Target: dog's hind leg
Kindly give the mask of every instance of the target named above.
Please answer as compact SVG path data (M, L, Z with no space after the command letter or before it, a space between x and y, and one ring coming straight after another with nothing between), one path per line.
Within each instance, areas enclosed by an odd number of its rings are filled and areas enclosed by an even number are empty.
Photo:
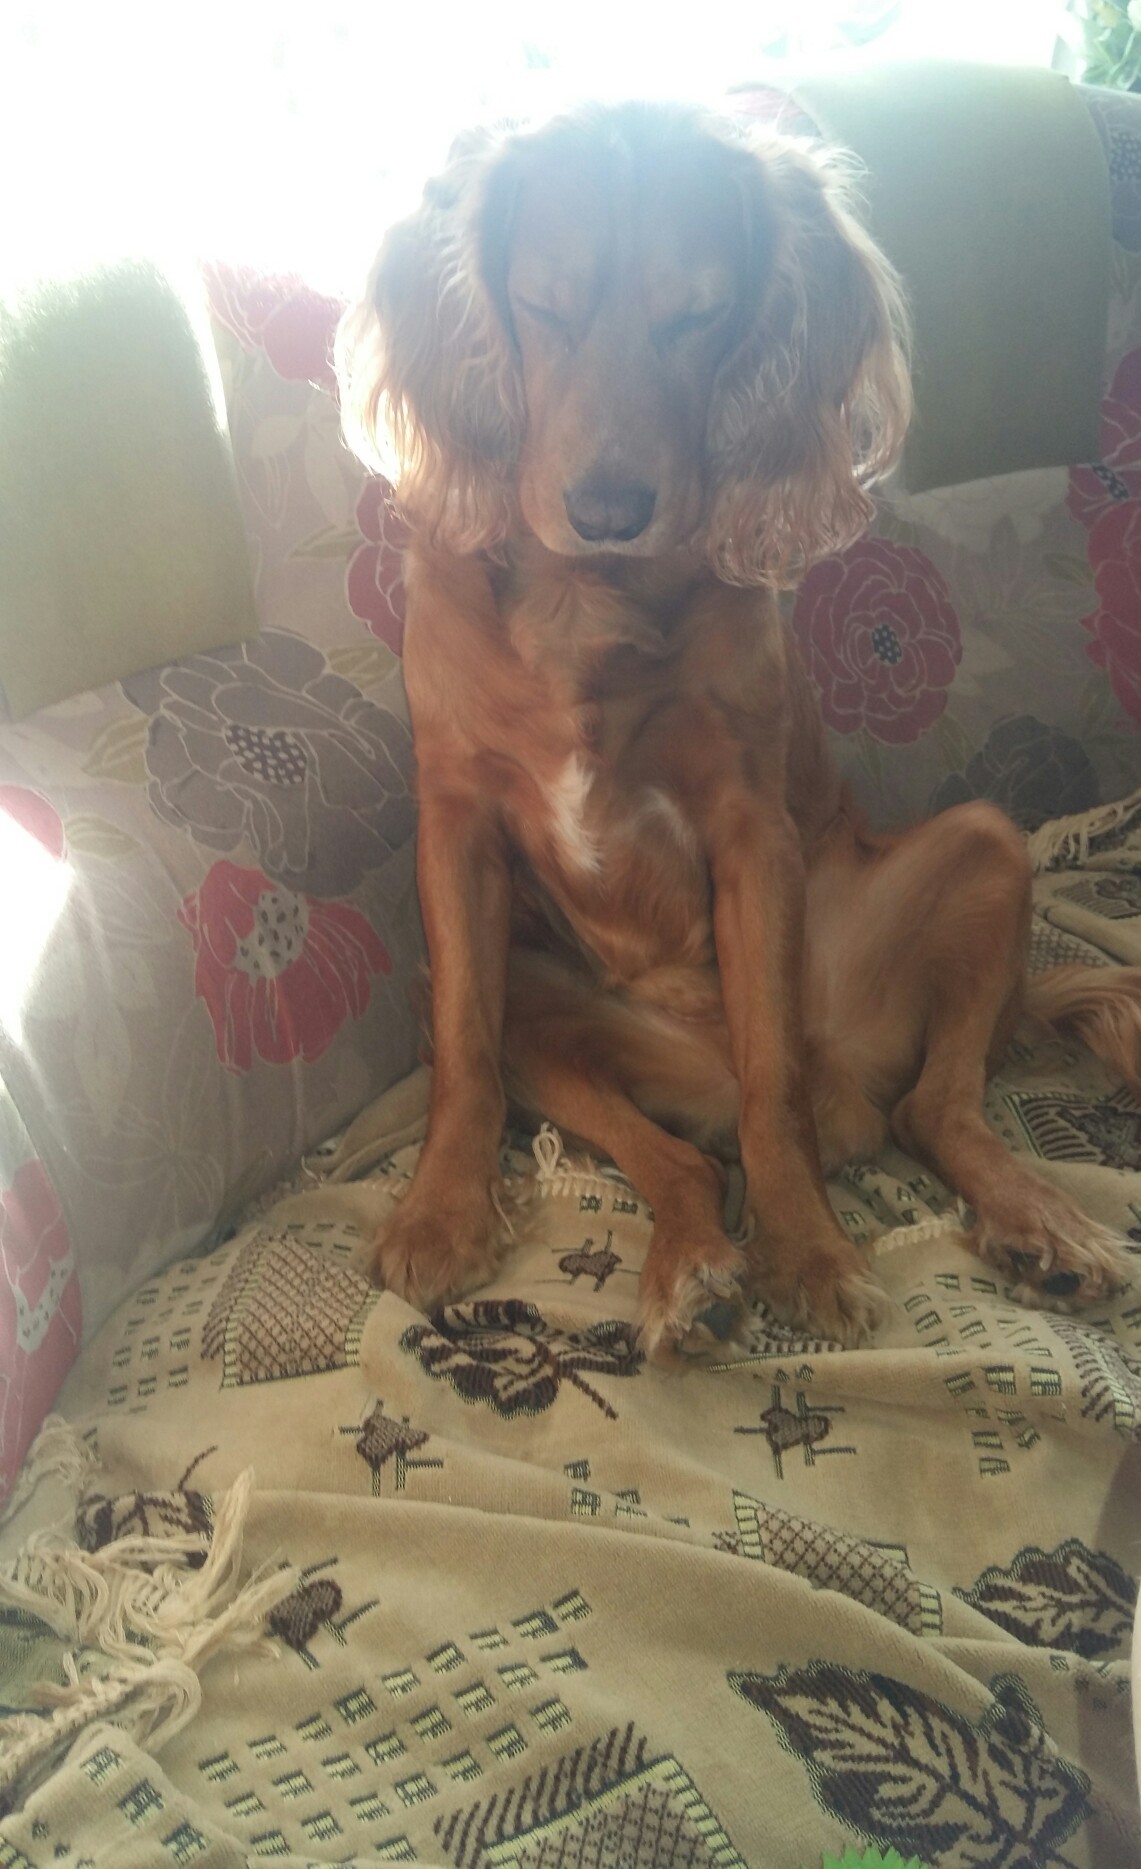
M978 803L952 809L857 861L842 898L830 895L849 947L838 966L838 995L850 1004L848 1058L859 1057L874 1100L891 1110L891 1127L899 1143L926 1161L974 1211L973 1247L1011 1280L1015 1295L1027 1303L1096 1302L1130 1277L1129 1259L1119 1239L1082 1213L1067 1195L1023 1166L990 1128L982 1111L986 1078L1014 1031L1022 1007L1031 874L1020 835L1000 811ZM835 1047L844 1022L838 1018L829 1039Z

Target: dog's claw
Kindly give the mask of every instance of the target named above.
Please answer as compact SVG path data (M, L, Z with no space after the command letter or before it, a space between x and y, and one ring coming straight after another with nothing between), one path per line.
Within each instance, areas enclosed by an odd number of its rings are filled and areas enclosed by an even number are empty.
M1041 1281L1041 1289L1052 1296L1062 1298L1072 1297L1078 1290L1081 1284L1081 1275L1075 1271L1053 1273Z
M693 1321L694 1327L699 1327L709 1332L720 1344L729 1341L739 1317L739 1308L724 1299L718 1299L696 1315Z
M1091 1220L1056 1189L1036 1188L1020 1199L1017 1211L977 1216L973 1236L977 1252L1011 1279L1012 1295L1017 1301L1031 1306L1051 1301L1063 1308L1101 1302L1130 1281L1133 1269L1125 1243L1110 1230Z
M744 1264L740 1250L721 1237L706 1242L712 1263L694 1263L691 1254L678 1259L668 1250L652 1246L642 1276L639 1306L639 1336L646 1358L675 1369L720 1353L741 1327L745 1312L741 1286Z

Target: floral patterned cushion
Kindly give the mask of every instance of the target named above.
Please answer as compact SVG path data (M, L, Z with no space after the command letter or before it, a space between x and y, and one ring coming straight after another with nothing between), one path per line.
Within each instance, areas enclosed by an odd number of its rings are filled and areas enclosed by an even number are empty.
M406 991L423 952L415 895L410 740L400 674L400 548L382 487L365 479L341 442L327 352L338 307L299 285L211 268L207 274L263 629L254 641L157 669L0 728L0 862L6 905L0 972L0 1493L13 1475L80 1342L142 1277L213 1236L231 1213L414 1062L418 1038Z
M878 825L897 824L968 798L992 797L1027 828L1119 796L1141 779L1141 98L1083 88L1109 167L1114 240L1100 462L1025 473L909 496L889 486L880 498L872 532L847 552L814 568L789 606L793 627L813 674L843 771ZM757 89L733 98L738 113L810 135L813 127L779 92Z

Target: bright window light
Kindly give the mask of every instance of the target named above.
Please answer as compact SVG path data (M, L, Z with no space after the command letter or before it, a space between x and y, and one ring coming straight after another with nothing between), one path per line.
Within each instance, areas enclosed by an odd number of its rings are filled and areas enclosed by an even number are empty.
M303 273L324 290L354 287L385 223L408 207L458 128L493 116L532 116L584 96L674 96L713 102L731 85L842 59L946 56L1049 65L1064 13L1060 0L774 0L705 0L696 10L634 0L442 0L426 5L383 6L372 0L210 0L178 8L147 0L9 0L0 20L0 154L4 167L7 264L24 270L126 247L181 251Z
M18 1048L23 1042L23 1017L50 934L65 906L74 876L69 863L0 806L0 873L4 878L6 912L0 920L0 1029L9 1043Z

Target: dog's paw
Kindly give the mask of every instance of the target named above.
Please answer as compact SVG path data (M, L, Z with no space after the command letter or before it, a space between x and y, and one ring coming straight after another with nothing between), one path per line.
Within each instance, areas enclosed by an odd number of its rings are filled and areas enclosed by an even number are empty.
M766 1307L785 1324L802 1333L852 1348L867 1344L890 1313L890 1301L869 1270L859 1250L839 1232L811 1248L783 1249L772 1242L758 1249L753 1264L753 1288Z
M655 1230L641 1277L637 1318L640 1345L647 1358L665 1367L678 1368L722 1355L741 1329L746 1312L741 1287L745 1268L744 1255L722 1233L688 1234L684 1241L670 1237L660 1227Z
M510 1242L504 1222L487 1189L462 1202L416 1198L415 1185L377 1236L372 1269L373 1281L424 1312L461 1297L491 1280Z
M1090 1219L1067 1197L1055 1189L1036 1182L1015 1205L978 1212L970 1237L977 1253L1011 1282L1011 1296L1020 1304L1064 1310L1102 1302L1130 1283L1138 1270L1122 1238Z

